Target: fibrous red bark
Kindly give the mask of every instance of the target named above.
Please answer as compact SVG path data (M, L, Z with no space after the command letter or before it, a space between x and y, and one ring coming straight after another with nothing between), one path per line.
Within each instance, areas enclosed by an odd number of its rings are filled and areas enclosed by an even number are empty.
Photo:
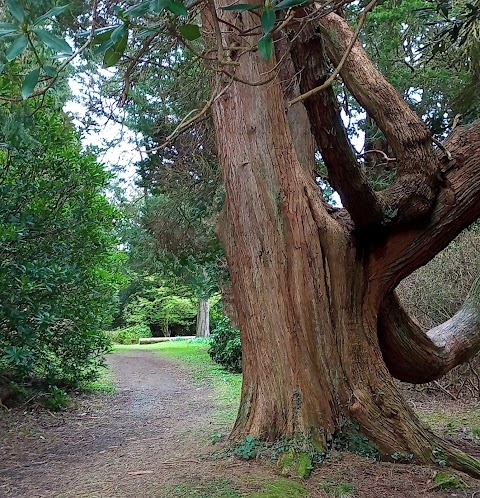
M296 437L326 451L343 428L355 425L376 444L381 455L405 454L420 462L435 462L440 451L448 464L478 476L480 464L432 435L419 421L404 402L392 378L389 352L401 351L406 360L413 343L422 352L442 349L437 338L420 336L412 321L408 323L408 341L400 334L406 320L392 294L399 281L442 249L462 228L480 215L480 182L473 181L478 177L478 124L458 131L446 145L453 151L453 161L442 162L433 151L428 131L382 76L374 72L360 46L356 46L342 73L343 80L384 132L399 161L398 176L393 186L378 196L370 190L356 164L330 93L316 101L322 112L307 103L310 124L337 188L342 190L350 216L343 217L329 209L307 169L303 169L286 114L284 90L275 74L266 85L248 85L245 81L257 82L276 71L275 60L263 61L255 51L244 51L234 69L234 80L226 77L227 87L212 108L218 151L227 193L218 229L224 246L230 272L242 338L244 374L241 405L232 436L237 439L249 434L265 438ZM332 13L320 21L329 59L334 63L352 35L346 22ZM256 46L258 18L249 12L237 13L222 11L217 4L217 13L230 25L242 26L245 46ZM298 68L305 64L306 86L315 84L316 67L307 65L307 51L297 47L291 58ZM441 329L443 338L458 337L462 320L455 319ZM239 38L226 27L220 38L226 47ZM458 350L444 346L444 365L456 363L445 356L459 356ZM209 12L203 21L206 32L215 30ZM385 218L385 206L399 211ZM359 214L362 209L374 209L374 216ZM379 236L367 238L362 231L371 234L377 226ZM359 74L359 64L367 75ZM410 368L407 361L400 369Z

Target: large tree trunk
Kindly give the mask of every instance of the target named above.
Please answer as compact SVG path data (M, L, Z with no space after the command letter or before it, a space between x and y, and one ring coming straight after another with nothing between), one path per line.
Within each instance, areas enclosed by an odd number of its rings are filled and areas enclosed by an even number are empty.
M209 318L209 299L199 299L198 304L197 314L196 331L196 337L210 337Z
M332 217L311 177L300 164L286 115L281 85L276 77L265 86L244 84L261 81L274 70L275 61L265 62L254 51L243 55L227 90L214 102L213 111L219 156L224 175L226 198L218 229L226 254L233 286L243 346L243 381L241 406L232 434L237 440L248 434L272 440L282 437L295 437L319 450L326 451L340 434L345 438L350 431L359 430L371 440L385 459L394 454L420 462L435 462L439 456L449 464L472 474L478 474L480 467L477 461L448 446L422 425L402 398L383 359L377 335L378 319L384 300L392 291L395 262L386 268L387 257L380 252L385 240L371 248L350 226ZM230 23L240 22L244 32L255 27L259 20L249 13L224 13ZM433 157L428 160L428 171L437 160ZM422 155L426 154L423 136L421 141ZM225 46L231 46L233 41L226 36Z
M233 291L232 287L230 283L221 286L220 289L222 297L222 302L223 314L230 319L230 323L233 327L238 328L238 316L234 299Z

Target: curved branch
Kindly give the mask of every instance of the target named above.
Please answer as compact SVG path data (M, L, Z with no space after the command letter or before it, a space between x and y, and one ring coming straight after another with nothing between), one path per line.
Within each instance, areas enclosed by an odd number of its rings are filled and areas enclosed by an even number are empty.
M333 88L329 87L323 92L314 94L302 103L307 111L314 136L328 171L330 184L340 195L342 203L350 214L357 228L367 227L381 223L383 216L383 210L380 202L376 194L368 183L367 179L357 161L355 153L341 119L337 101ZM321 38L310 23L300 27L292 42L291 53L296 70L300 73L300 92L305 93L319 85L328 69L325 58L325 49Z
M383 303L378 322L379 341L385 363L391 374L398 379L407 382L419 384L429 382L440 378L453 368L471 359L480 349L480 277L478 277L461 309L449 320L425 333L420 327L406 312L400 303L395 293L390 294Z
M381 194L386 206L386 221L397 223L405 223L423 218L430 212L436 197L438 160L433 152L430 133L424 123L409 107L402 97L375 67L363 49L360 43L356 42L340 72L344 82L356 99L374 120L385 135L398 160L397 177L395 182ZM354 34L347 22L337 14L330 14L318 21L325 39L327 55L332 63L337 66L354 38Z
M323 91L331 86L343 67L351 51L366 20L366 16L373 8L377 2L377 0L371 0L370 2L360 13L357 20L357 25L352 38L347 48L337 66L324 83L303 93L289 102L289 107L305 100L319 92Z
M480 217L480 120L469 125L457 127L444 144L454 159L447 163L443 163L439 175L441 187L433 210L427 222L390 233L387 239L372 249L369 265L371 278L381 282L378 298L379 302L395 288L401 280L429 261L452 241L462 230L470 225Z

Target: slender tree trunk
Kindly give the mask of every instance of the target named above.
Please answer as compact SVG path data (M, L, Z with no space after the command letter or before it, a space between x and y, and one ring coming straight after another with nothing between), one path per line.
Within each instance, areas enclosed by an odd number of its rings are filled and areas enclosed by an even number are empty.
M223 314L230 319L230 324L234 327L238 328L238 315L236 309L234 298L233 290L231 284L226 284L221 286L222 303L223 309Z
M200 299L198 302L198 306L196 328L196 337L210 337L209 320L209 303L208 299Z

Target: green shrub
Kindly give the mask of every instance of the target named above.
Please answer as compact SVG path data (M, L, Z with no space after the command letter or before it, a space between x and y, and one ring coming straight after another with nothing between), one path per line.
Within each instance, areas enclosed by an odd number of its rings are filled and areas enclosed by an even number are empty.
M52 95L46 99L43 106L34 112L27 102L21 106L1 105L0 113L0 390L7 390L11 382L42 389L49 386L72 387L95 377L110 344L101 331L111 320L114 309L113 297L121 280L117 270L123 257L117 250L118 241L114 233L114 221L119 214L104 195L110 176L91 152L83 151L79 135Z
M133 326L105 331L106 336L109 337L112 342L118 344L130 344L133 342L137 342L141 338L151 337L151 331L147 325L133 325Z
M69 403L69 398L67 392L55 386L50 386L44 398L43 403L47 408L53 411L59 411L63 409L68 407Z
M234 373L241 373L242 369L242 353L240 335L239 330L231 326L229 317L225 317L220 320L211 334L211 338L209 350L209 355L213 360L221 365L227 370Z

